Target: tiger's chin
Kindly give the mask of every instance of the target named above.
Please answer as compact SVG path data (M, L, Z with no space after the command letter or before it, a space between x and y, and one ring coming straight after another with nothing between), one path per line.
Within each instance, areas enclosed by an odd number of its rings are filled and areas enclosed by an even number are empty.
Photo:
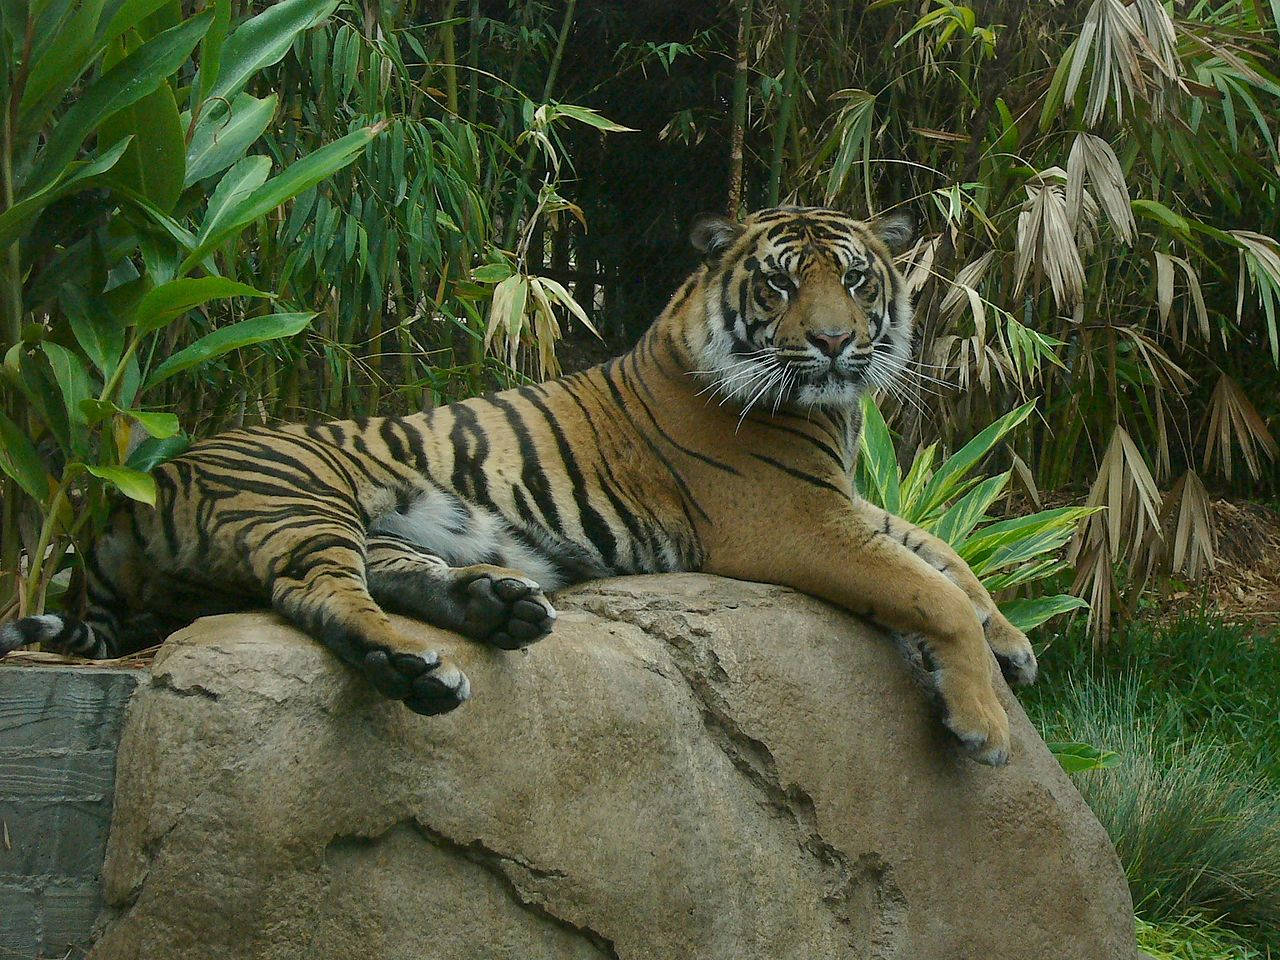
M819 408L842 410L853 408L860 402L860 397L868 388L868 384L860 377L852 377L834 374L829 374L820 378L796 385L790 392L786 404L800 409Z

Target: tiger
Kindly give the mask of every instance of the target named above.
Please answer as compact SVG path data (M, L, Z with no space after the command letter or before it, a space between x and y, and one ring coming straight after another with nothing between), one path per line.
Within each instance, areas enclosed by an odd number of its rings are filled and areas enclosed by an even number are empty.
M394 625L389 613L406 615L504 650L522 649L550 633L558 616L547 595L571 584L618 575L694 571L794 588L920 642L945 725L974 760L997 767L1010 759L1009 719L996 693L991 652L1011 684L1031 683L1038 667L1031 645L949 544L860 497L853 484L863 393L898 381L910 363L914 320L910 292L893 259L915 236L911 217L892 213L863 221L833 209L783 205L738 218L703 216L690 231L701 262L630 351L603 364L557 379L438 406L417 414L238 429L201 441L155 470L155 506L129 501L117 508L84 560L87 605L82 618L49 614L19 619L0 628L0 655L30 643L93 658L117 656L202 616L268 605L365 677L382 694L425 716L453 710L471 697L470 681L456 664Z

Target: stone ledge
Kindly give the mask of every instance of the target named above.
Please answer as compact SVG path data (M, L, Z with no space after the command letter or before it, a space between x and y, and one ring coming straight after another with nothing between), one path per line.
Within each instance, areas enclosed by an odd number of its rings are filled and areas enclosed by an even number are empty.
M139 680L139 670L78 666L0 666L0 918L0 957L80 957L91 941L95 920L103 905L101 877L113 800L116 754L127 702Z

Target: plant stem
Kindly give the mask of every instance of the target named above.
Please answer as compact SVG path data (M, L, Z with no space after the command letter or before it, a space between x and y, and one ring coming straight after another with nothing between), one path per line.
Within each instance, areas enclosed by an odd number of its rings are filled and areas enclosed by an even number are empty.
M787 133L790 126L797 80L796 75L796 53L800 15L800 0L790 0L784 30L784 63L782 99L774 131L772 160L771 164L768 200L769 206L776 206L779 201L783 160Z
M468 62L469 70L467 119L468 123L474 125L478 115L479 85L480 12L480 0L470 0L469 17Z
M453 20L458 0L448 0L444 12L445 25L442 29L443 57L442 55L445 79L446 101L448 112L455 117L458 112L458 97L457 72L455 58L455 37L454 24L447 22Z
M19 242L16 238L6 249L3 270L3 302L5 339L0 346L7 347L20 342L23 312L22 305L22 284ZM14 146L13 142L12 111L6 107L0 110L0 200L3 204L0 212L8 211L14 206L15 190L13 164Z
M41 587L45 562L45 556L60 512L67 502L67 491L74 476L80 468L80 463L67 464L51 503L45 513L37 545L30 557L30 574L25 585L25 592L21 608L23 615L35 615L43 612L40 599L44 592Z
M519 222L524 213L525 195L528 191L528 182L536 157L536 145L530 145L523 163L516 189L516 196L504 237L504 248L509 250L514 246ZM568 0L557 43L549 68L541 99L543 103L548 102L555 84L575 12L576 0Z
M729 217L735 219L739 216L742 202L743 178L743 156L748 97L749 65L749 46L754 0L740 0L740 7L730 139L731 145L728 198L725 211Z

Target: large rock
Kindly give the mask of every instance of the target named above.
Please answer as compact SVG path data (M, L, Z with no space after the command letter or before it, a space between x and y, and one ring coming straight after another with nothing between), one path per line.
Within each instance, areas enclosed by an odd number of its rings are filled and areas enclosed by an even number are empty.
M1105 960L1134 958L1131 902L1119 864L1104 833L1003 686L1014 729L1013 763L996 771L966 761L948 740L896 650L861 623L821 603L780 588L683 575L601 582L561 594L557 631L522 655L493 651L435 630L432 642L460 662L472 680L474 700L446 717L423 718L381 698L313 642L267 614L209 618L171 638L130 708L119 764L116 806L105 874L110 912L95 958L506 960L641 958L716 960Z

